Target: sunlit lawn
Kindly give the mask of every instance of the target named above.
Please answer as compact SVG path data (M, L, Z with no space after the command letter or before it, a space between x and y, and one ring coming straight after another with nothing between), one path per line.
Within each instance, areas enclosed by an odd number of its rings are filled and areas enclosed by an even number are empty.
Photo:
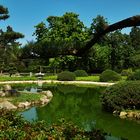
M28 76L16 77L2 76L0 76L0 81L25 81L34 80L38 80L38 78L33 76L32 77ZM99 82L99 75L94 75L94 76L80 77L76 77L76 81L90 81ZM57 80L57 75L53 75L49 76L45 76L44 75L43 80ZM122 76L122 80L126 80L127 77L126 76Z
M85 77L77 77L76 80L79 81L91 81L98 82L99 80L99 76L89 76Z

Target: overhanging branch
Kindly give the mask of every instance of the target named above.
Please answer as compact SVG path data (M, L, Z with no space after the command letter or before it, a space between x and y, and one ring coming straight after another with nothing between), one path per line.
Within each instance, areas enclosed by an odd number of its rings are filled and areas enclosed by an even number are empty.
M101 32L94 34L92 39L88 42L87 43L85 46L85 47L82 48L77 51L76 54L78 56L80 56L84 54L96 43L107 33L120 29L128 27L136 26L140 26L140 15L135 15L137 16L130 17L121 21L115 23L104 28Z

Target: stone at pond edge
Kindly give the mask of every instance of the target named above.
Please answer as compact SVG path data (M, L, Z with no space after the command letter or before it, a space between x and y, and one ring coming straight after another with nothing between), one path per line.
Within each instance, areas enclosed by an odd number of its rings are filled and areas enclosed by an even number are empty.
M133 112L127 112L127 116L128 118L132 118L135 117L135 113Z
M20 102L17 106L15 106L11 103L7 101L2 101L4 102L0 103L0 109L3 108L10 110L19 109L17 108L22 109L27 109L35 105L43 105L48 104L51 100L53 96L52 92L50 91L46 91L41 94L45 94L38 100L34 101L27 102L29 101L24 102Z
M123 119L127 118L127 113L123 111L121 112L120 113L119 117Z
M0 108L4 108L8 110L16 110L17 108L17 107L13 105L13 104L8 101L5 101L0 103Z
M21 102L18 104L18 108L29 108L31 106L31 102L29 102L25 101L27 102Z
M0 91L0 97L4 97L6 94L2 91Z
M40 100L41 104L43 105L49 103L51 99L48 99L48 97L44 95Z
M122 111L122 113L121 111L119 116L121 119L125 119L126 118L139 120L140 118L140 112L134 111L127 111L129 112Z
M42 94L46 95L48 99L51 99L53 96L52 92L48 90L49 91L42 91Z

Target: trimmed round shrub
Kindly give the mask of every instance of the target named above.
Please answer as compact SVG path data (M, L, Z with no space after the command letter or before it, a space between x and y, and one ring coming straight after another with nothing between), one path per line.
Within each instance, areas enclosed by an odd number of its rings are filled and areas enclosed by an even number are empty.
M60 73L57 75L57 80L62 81L74 81L76 77L74 73L72 72L66 71L64 71Z
M127 80L140 80L140 70L137 70L137 71L128 76Z
M74 72L77 78L78 77L87 77L88 75L86 71L84 70L78 70L74 71Z
M101 96L102 105L105 110L111 112L117 110L115 111L120 111L126 109L140 109L140 81L129 81L125 82L121 82L117 84L111 86L107 88L103 94Z
M110 70L106 70L102 72L100 76L100 81L103 82L113 81L117 81L121 80L121 75L114 71Z

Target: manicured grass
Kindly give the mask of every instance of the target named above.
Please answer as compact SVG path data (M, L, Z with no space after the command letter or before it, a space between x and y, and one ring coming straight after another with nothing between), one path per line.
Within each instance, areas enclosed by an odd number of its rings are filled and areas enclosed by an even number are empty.
M37 77L33 77L35 76L31 77L29 76L15 77L4 76L0 76L0 81L27 81L34 80L38 80ZM99 82L99 75L94 75L94 76L80 77L76 77L76 81L90 81ZM57 75L52 75L54 76L47 76L43 77L42 81L43 80L57 80ZM122 80L126 80L127 76L122 76Z
M21 95L17 97L14 97L10 98L11 102L16 105L16 104L20 102L24 102L29 101L30 102L31 101L35 101L40 99L43 95L41 94L27 93L21 93Z
M2 76L0 76L0 81L22 81L26 80L24 81L31 80L37 80L37 78L35 77L26 76L16 77Z
M79 81L90 81L99 82L99 76L88 76L86 77L76 77L76 80Z
M43 80L57 80L57 76L55 75L51 76L47 76L43 77Z

